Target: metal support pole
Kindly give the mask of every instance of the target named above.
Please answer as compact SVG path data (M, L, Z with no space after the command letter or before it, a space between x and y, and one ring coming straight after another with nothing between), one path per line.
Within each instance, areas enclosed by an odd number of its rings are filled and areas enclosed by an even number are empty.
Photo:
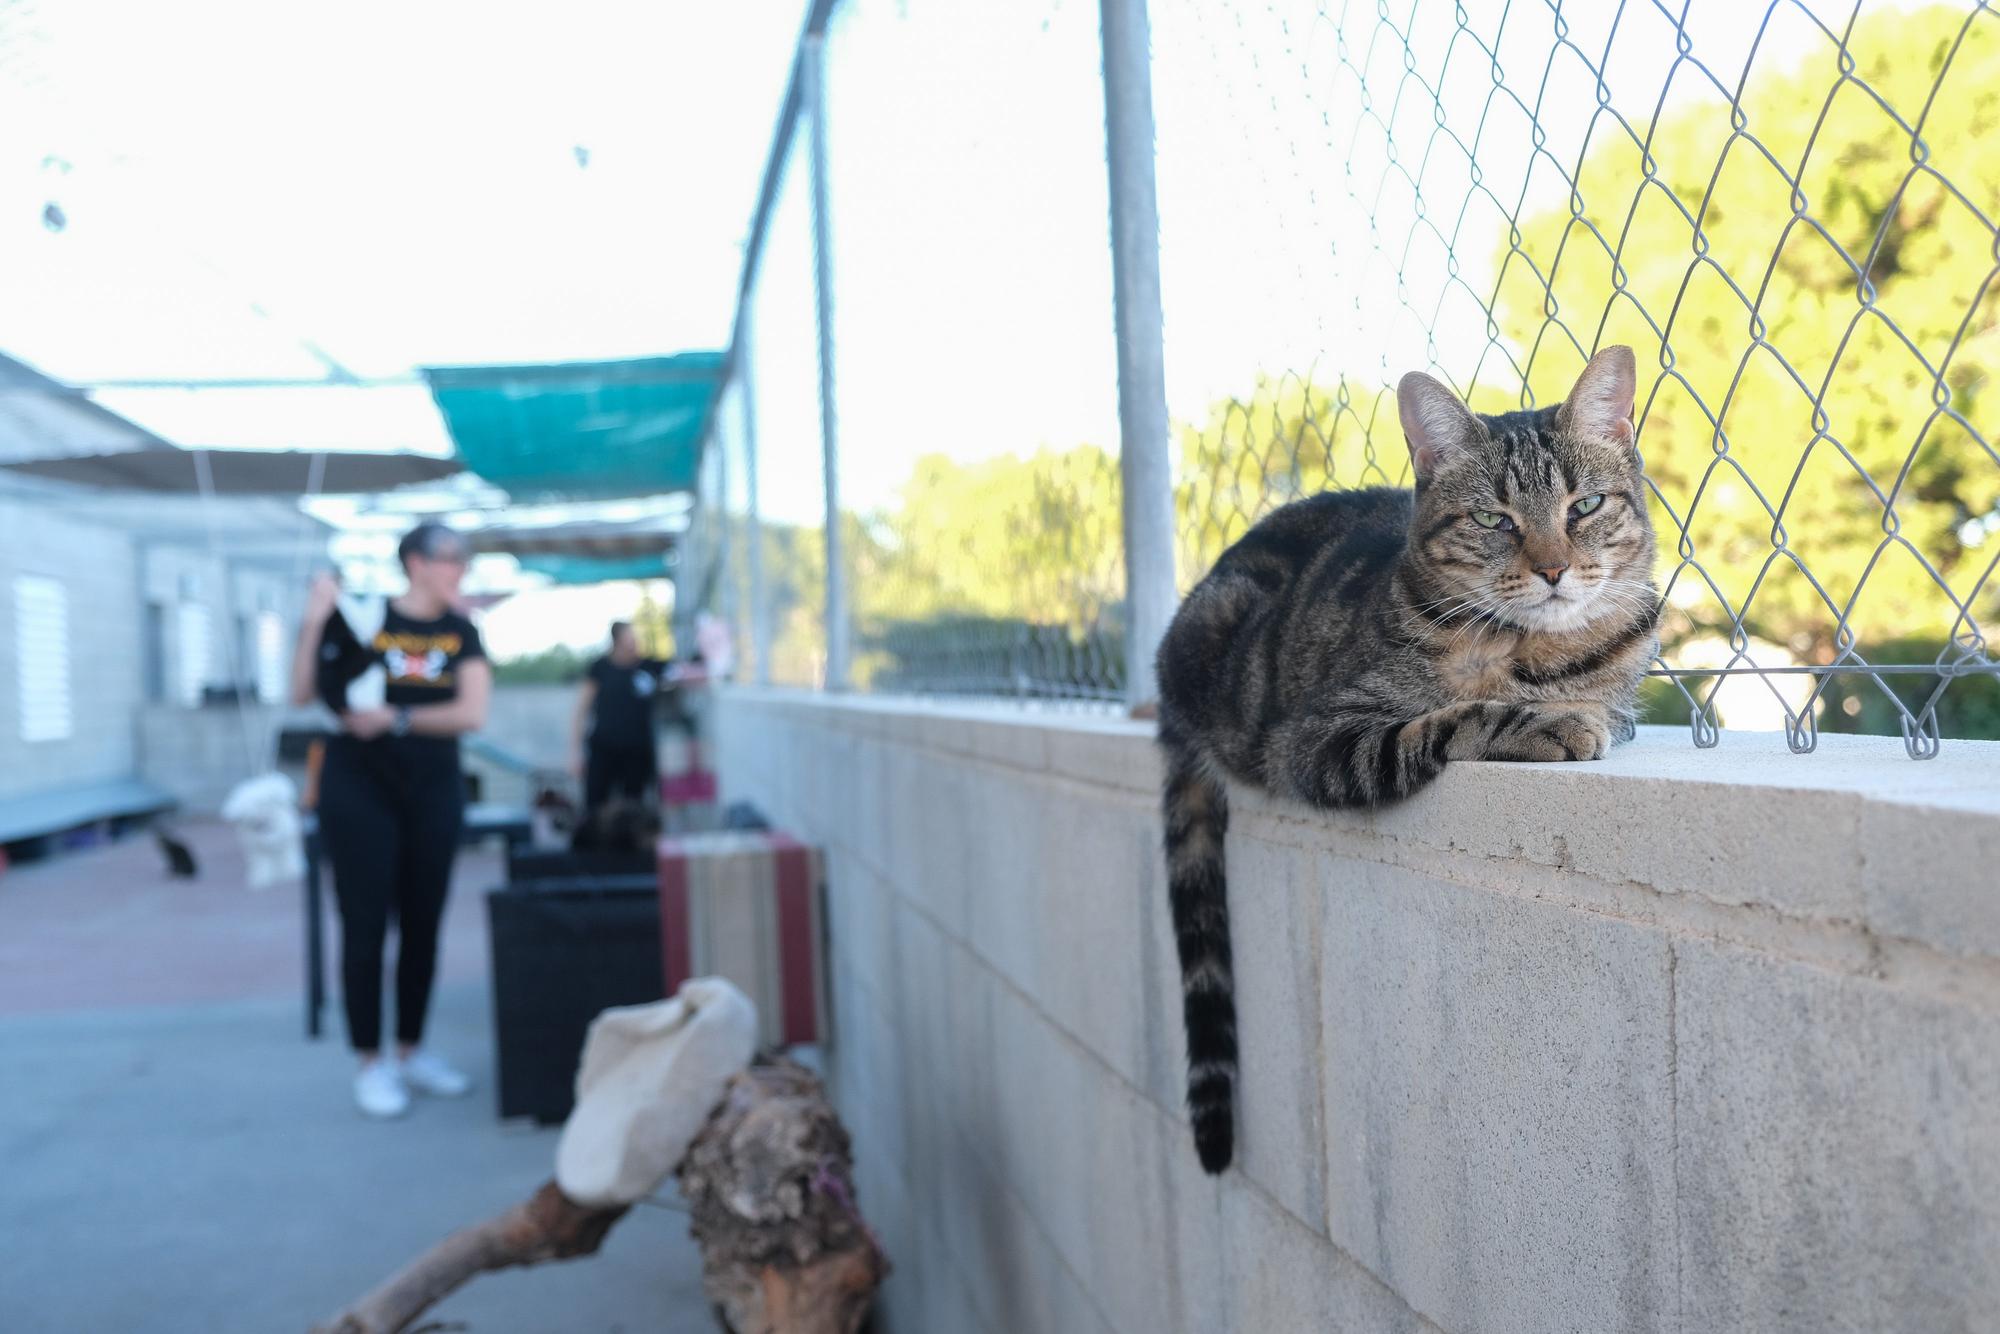
M704 437L696 456L702 460L697 476L695 502L690 512L689 525L670 556L672 573L667 583L667 594L672 604L670 628L677 657L684 657L693 651L695 622L704 590L711 588L710 571L715 563L716 495L712 479L717 474L712 461L719 447L712 430Z
M1154 655L1176 607L1173 487L1164 379L1163 325L1155 167L1155 135L1150 82L1150 39L1146 0L1100 0L1120 415L1124 545L1127 584L1126 631L1127 698L1136 705L1156 696Z
M303 832L305 869L303 881L306 967L306 1035L310 1040L321 1036L321 1019L325 998L323 931L324 914L321 869L323 850L319 835L317 811L305 815L306 827Z
M755 405L753 293L745 292L736 371L740 387L745 466L746 506L746 558L748 567L750 608L749 613L755 685L770 685L773 629L763 563L763 545L759 501L758 442Z
M818 32L806 37L801 55L810 132L811 191L819 371L819 396L823 458L826 582L825 605L826 662L825 687L831 691L849 687L850 625L847 580L839 503L837 425L835 400L832 280L824 75L824 36Z
M710 518L712 529L707 546L709 555L704 575L709 591L710 610L733 626L736 607L732 587L734 573L730 567L733 526L728 509L730 492L730 467L727 448L723 444L721 431L717 430L712 445L716 452L712 507ZM693 643L693 622L691 617L689 642Z

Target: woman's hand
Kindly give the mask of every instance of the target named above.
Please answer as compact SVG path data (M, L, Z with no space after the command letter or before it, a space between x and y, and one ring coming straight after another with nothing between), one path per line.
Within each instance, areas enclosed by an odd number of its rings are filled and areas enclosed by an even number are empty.
M310 587L304 613L304 621L315 626L323 626L330 618L336 605L340 590L340 583L333 574L324 572L315 577Z
M385 707L352 710L342 716L343 727L349 734L364 740L382 736L392 729L396 720L395 709Z

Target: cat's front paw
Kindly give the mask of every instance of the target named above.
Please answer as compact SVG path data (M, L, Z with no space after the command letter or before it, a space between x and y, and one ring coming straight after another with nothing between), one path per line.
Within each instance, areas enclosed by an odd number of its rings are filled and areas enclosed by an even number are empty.
M1600 759L1607 754L1613 742L1612 723L1607 710L1594 706L1561 706L1537 705L1530 716L1514 720L1511 725L1504 726L1489 740L1486 759L1532 762L1556 762Z

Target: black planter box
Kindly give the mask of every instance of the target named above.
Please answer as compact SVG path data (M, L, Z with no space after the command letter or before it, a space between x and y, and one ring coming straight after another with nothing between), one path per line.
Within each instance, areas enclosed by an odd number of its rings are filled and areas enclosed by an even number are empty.
M487 893L497 1056L499 1115L504 1118L527 1116L544 1125L563 1122L573 1105L575 1075L589 1023L605 1008L660 1000L664 993L657 880L651 875L576 875L515 885Z

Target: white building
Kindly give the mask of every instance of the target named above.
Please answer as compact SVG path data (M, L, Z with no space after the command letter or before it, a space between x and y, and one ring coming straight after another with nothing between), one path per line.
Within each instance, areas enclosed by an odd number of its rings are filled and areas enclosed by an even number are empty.
M0 844L29 836L30 826L57 820L59 828L129 812L110 808L142 802L146 784L192 808L212 808L230 784L269 764L306 574L325 559L329 530L287 501L115 492L0 472ZM111 448L136 436L166 448L142 429L22 365L0 355L0 462L40 456L53 436L102 436Z

